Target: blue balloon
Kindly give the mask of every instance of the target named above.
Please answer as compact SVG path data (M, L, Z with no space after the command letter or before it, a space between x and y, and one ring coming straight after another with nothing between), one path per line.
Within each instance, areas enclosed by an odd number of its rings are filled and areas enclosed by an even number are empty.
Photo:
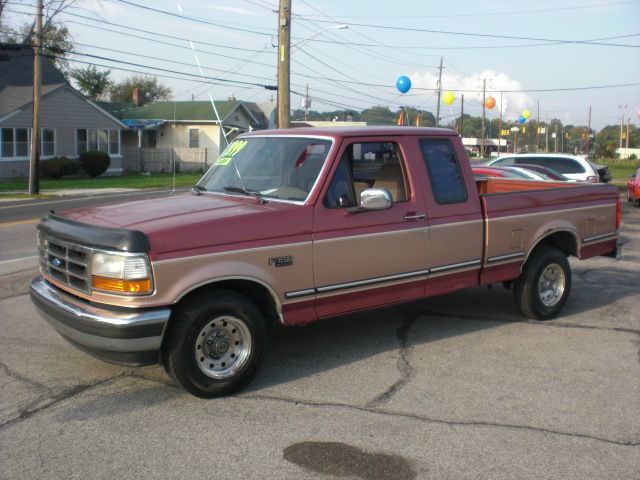
M520 124L524 124L526 122L526 118L525 117L521 115L518 120L518 121Z
M411 86L411 81L409 77L405 76L401 76L397 79L396 84L396 86L399 92L403 93L403 94L408 92L410 90Z

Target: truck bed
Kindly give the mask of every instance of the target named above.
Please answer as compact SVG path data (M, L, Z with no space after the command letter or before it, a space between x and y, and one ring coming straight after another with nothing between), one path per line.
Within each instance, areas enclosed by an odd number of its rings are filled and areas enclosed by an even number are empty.
M477 181L485 224L484 229L484 246L483 271L480 284L488 284L516 278L529 253L541 242L546 241L579 258L587 258L616 251L616 211L620 196L617 187L611 185L563 182L548 182L490 178Z

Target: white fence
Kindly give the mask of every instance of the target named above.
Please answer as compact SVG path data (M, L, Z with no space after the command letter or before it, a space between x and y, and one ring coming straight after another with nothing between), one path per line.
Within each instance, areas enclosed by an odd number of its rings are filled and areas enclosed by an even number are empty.
M201 172L206 170L209 166L208 161L214 161L208 158L207 148L123 148L123 167L125 171L138 172L169 173L173 171L173 165L175 161L176 172Z

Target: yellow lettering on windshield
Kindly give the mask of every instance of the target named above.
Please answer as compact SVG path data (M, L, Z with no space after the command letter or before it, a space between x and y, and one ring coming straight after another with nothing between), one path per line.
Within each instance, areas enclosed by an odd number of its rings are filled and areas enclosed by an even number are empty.
M245 140L237 140L228 146L223 153L224 154L215 161L214 165L219 166L225 166L229 164L235 155L239 152L249 143Z

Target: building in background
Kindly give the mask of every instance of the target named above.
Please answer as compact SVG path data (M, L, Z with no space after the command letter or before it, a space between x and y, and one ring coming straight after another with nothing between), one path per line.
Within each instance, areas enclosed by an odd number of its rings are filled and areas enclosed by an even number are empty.
M126 125L73 88L47 57L42 57L42 84L40 110L41 140L41 160L58 156L76 158L82 152L88 150L101 150L110 154L111 164L105 175L117 175L122 173L121 135ZM0 44L0 179L29 176L30 145L33 117L33 49L25 46Z

